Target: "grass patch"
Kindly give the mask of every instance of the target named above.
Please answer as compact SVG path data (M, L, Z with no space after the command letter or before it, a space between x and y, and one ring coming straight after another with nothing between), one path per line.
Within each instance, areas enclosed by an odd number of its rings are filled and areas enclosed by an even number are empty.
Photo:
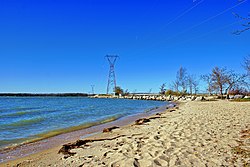
M245 98L241 99L234 99L231 101L236 102L250 102L250 98Z

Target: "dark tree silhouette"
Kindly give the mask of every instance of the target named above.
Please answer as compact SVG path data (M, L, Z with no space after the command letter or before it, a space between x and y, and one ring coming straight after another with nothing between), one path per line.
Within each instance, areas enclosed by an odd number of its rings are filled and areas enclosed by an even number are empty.
M161 85L160 88L160 92L158 93L162 94L165 94L166 90L166 84L165 83Z

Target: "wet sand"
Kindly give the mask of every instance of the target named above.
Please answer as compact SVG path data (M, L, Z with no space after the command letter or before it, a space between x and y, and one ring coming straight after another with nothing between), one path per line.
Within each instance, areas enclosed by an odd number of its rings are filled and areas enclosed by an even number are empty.
M205 166L250 166L250 102L209 101L209 102L190 101L190 102L181 103L178 108L167 110L160 114L154 116L150 116L148 121L140 125L131 124L115 129L111 132L98 134L89 138L89 140L82 140L66 145L68 149L58 155L58 151L63 148L60 146L49 150L0 165L1 166L92 166L129 166L143 167L164 166L196 166L200 167Z

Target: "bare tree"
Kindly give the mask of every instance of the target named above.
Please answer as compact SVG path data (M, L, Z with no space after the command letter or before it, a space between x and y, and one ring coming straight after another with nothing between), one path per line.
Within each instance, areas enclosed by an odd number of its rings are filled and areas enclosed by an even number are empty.
M198 94L197 93L199 89L198 85L199 87L199 82L194 75L193 86L193 88L194 94Z
M250 30L250 13L247 17L243 17L236 13L233 13L236 18L243 22L242 24L243 28L234 32L234 34L239 35L246 31Z
M181 67L180 68L177 72L176 79L175 83L174 83L179 90L179 85L182 89L181 92L184 93L186 92L187 88L187 70L185 68Z
M216 67L214 68L213 69L211 74L212 88L214 89L218 89L221 96L222 98L223 96L223 91L227 85L228 81L228 72L226 68L222 68Z
M158 93L162 94L165 94L166 90L166 84L165 83L161 85L160 88L160 92Z
M250 75L250 54L247 58L246 56L244 62L244 67L249 75Z
M228 73L226 77L227 86L225 90L225 94L227 95L227 98L229 98L229 93L232 89L243 88L248 84L245 80L247 76L247 74L237 74L232 71L228 72Z
M176 80L171 83L173 84L170 84L171 89L177 91L175 92L179 92L179 88L180 86L178 81Z
M173 81L172 84L170 84L171 89L177 91L175 92L179 92L179 83L177 81Z
M210 95L211 95L213 90L212 89L212 84L211 75L209 74L205 75L203 75L202 74L201 79L206 82L207 86L207 90L209 94Z
M193 92L196 94L198 90L198 81L197 81L195 76L193 75L188 75L187 80L188 85L189 89L189 93L192 94L193 94Z
M189 75L188 74L187 81L188 81L189 93L192 94L193 92L193 76Z

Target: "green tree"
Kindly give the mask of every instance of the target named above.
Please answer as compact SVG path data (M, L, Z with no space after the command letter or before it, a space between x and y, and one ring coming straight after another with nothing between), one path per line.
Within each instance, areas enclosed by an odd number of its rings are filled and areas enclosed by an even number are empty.
M123 90L120 86L116 86L114 91L115 93L115 95L121 95L119 94L123 95L124 91Z

